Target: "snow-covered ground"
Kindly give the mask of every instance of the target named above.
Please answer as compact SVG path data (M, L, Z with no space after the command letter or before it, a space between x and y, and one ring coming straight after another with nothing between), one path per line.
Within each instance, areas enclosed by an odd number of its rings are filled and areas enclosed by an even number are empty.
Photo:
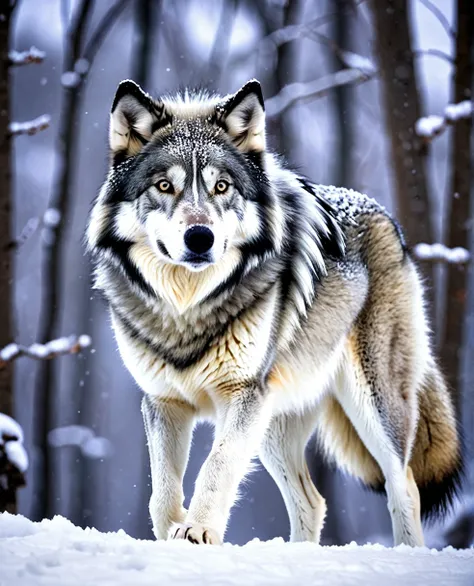
M392 549L377 545L333 547L320 547L313 544L286 544L280 539L267 542L253 541L242 547L232 545L216 546L196 546L186 542L160 542L136 540L122 532L104 534L92 529L82 530L60 516L35 524L24 517L6 514L0 515L0 586L15 586L52 585L68 586L109 585L118 586L206 584L210 586L255 585L297 585L304 584L331 586L357 585L362 586L388 586L392 585L417 586L440 584L444 586L457 585L474 586L474 549L458 551L450 547L440 551L402 546Z

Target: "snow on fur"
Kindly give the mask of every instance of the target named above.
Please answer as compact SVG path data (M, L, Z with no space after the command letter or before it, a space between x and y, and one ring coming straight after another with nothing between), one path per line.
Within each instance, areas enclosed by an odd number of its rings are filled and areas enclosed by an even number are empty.
M401 546L392 549L377 545L358 546L354 543L343 547L322 547L309 543L287 544L280 538L267 542L253 541L242 547L227 544L223 546L196 546L184 541L159 542L133 539L120 530L116 533L101 533L94 529L81 529L59 516L35 524L22 516L5 513L0 516L0 562L2 566L2 581L10 586L22 586L51 585L72 586L88 584L143 585L171 584L178 586L190 584L266 586L311 584L329 586L346 584L424 586L436 584L471 585L474 572L474 550L455 550L449 547L441 551Z

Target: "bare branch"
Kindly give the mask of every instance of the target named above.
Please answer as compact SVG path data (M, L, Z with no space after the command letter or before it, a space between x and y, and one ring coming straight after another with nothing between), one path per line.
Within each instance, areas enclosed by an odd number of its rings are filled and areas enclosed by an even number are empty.
M27 222L21 232L19 236L16 240L11 242L10 247L12 249L17 249L24 245L31 237L35 232L40 224L40 220L36 217L31 217Z
M461 247L449 248L442 244L438 243L431 244L419 243L413 247L412 251L415 258L420 260L439 263L456 264L467 264L470 260L470 254L468 250Z
M289 25L276 30L260 40L258 49L264 49L277 48L286 43L303 38L310 35L314 32L314 29L328 23L334 18L336 14L334 11L303 24Z
M109 31L116 21L130 0L118 0L105 14L97 26L83 52L83 58L91 64L94 59L98 50L102 44Z
M365 73L358 69L351 68L349 69L344 69L311 82L301 83L299 82L287 85L275 96L266 101L266 111L269 118L275 117L280 115L296 103L302 101L307 101L322 97L329 91L339 86L354 83L360 83L368 81L374 77Z
M10 66L18 66L30 64L34 63L37 64L42 63L46 55L46 53L33 46L28 50L20 52L13 50L9 51L8 56Z
M414 57L421 57L430 56L437 57L446 61L453 66L455 60L448 54L440 50L436 49L428 49L426 50L422 50L414 51Z
M441 10L430 0L419 0L435 17L440 23L450 38L450 39L454 39L456 35L455 31L451 27L448 20Z
M17 136L26 134L29 135L33 135L48 128L50 125L50 116L46 114L40 116L37 118L30 121L20 122L12 122L8 125L10 136Z
M415 128L416 134L421 137L425 144L429 143L436 137L440 135L451 125L462 119L470 118L473 114L474 108L473 102L469 100L465 100L456 104L449 104L445 107L444 116L432 115L424 117L418 119Z
M17 359L21 356L25 356L39 360L48 360L60 356L68 354L75 354L80 352L91 345L91 340L89 336L85 335L77 336L73 335L68 337L56 339L44 344L35 343L29 346L25 346L14 343L9 344L0 351L0 369L4 367L7 363Z
M90 33L90 40L84 44L85 31L77 16L68 27L62 75L62 104L58 122L56 166L48 206L48 210L55 210L53 214L49 213L49 221L42 233L42 289L37 338L39 342L44 343L56 337L59 324L60 309L63 305L60 281L57 277L64 261L64 240L66 236L66 227L71 213L72 201L71 187L78 145L76 128L81 110L82 92L95 57L112 26L129 0L117 0L105 14L94 31ZM48 487L51 479L51 460L48 453L47 435L52 426L52 415L55 403L54 368L52 362L41 360L37 366L34 401L37 415L34 436L37 444L43 452L43 459L37 485L37 499L31 515L35 518L43 518L49 515L52 509L51 492ZM90 10L92 2L81 0L75 14L83 14L82 19L86 22L84 12Z

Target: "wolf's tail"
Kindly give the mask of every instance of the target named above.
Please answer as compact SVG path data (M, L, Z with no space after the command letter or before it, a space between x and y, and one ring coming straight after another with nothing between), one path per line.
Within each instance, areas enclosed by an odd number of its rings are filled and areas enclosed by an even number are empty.
M462 458L461 439L451 399L442 376L434 364L429 370L418 393L419 411L419 419L416 436L409 464L420 492L421 512L422 519L430 519L444 514L452 504L454 497L459 490L462 473ZM327 395L320 405L318 425L318 434L327 456L343 469L359 478L371 489L383 492L385 483L381 469L360 439L356 431L338 401L333 396Z
M416 436L412 452L410 463L420 494L422 517L427 519L444 514L453 503L453 499L460 487L462 472L462 444L460 430L456 420L453 404L443 377L436 366L432 366L426 375L420 390L418 398L419 404L419 419Z

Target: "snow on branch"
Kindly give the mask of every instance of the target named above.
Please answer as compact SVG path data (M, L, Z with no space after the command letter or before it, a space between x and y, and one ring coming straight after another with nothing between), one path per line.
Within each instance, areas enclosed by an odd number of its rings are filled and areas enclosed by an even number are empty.
M11 495L18 488L26 484L24 475L28 468L29 463L27 454L23 445L24 437L23 431L19 424L12 418L6 414L0 413L0 507L4 507L4 505L11 501Z
M45 360L68 354L75 354L90 346L92 342L90 336L86 335L77 336L73 335L72 336L59 338L44 344L35 343L29 346L25 346L14 343L5 346L0 352L0 368L7 363L20 357L25 356L40 360Z
M111 442L107 439L101 436L97 436L91 428L80 425L70 425L52 429L48 435L48 442L50 446L58 448L70 446L78 446L84 456L93 459L103 459L111 455L113 451Z
M11 122L9 125L10 136L17 136L26 134L29 135L33 135L48 128L50 125L51 116L44 114L31 121L19 122Z
M8 54L9 64L12 66L18 66L30 64L34 63L37 64L42 63L46 56L45 52L40 50L33 46L28 50L20 52L15 50L11 50Z
M359 54L348 51L339 50L337 53L340 58L345 65L349 68L353 69L358 70L363 74L370 77L374 76L377 72L376 66L370 59Z
M420 260L453 264L467 264L470 260L470 255L469 251L461 247L449 248L442 244L438 243L431 244L419 243L413 247L414 256Z
M358 68L344 69L310 82L300 82L289 84L283 87L281 91L275 96L266 101L265 105L267 114L270 118L280 115L287 110L297 102L315 99L324 96L329 91L337 87L349 84L368 81L372 76Z
M444 116L431 115L418 119L415 126L416 134L422 138L426 142L431 142L437 136L441 134L446 130L448 126L453 124L459 120L468 118L472 116L474 110L473 105L473 101L466 100L456 104L448 104L444 110Z

